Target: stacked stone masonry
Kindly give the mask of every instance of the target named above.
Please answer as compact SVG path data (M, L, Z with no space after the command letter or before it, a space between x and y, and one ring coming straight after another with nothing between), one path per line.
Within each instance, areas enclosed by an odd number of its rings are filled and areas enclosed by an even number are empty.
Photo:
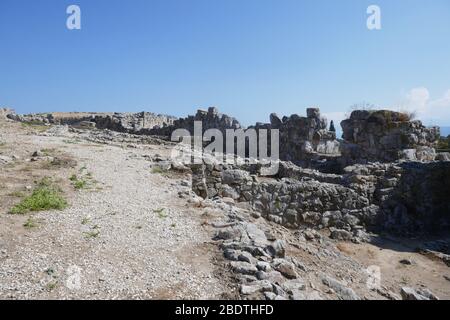
M341 146L342 158L345 165L356 163L383 162L392 162L400 160L421 161L431 161L435 159L436 155L434 148L440 136L439 128L435 127L431 128L427 128L419 121L413 121L408 114L383 110L374 111L358 110L351 113L350 118L341 122L344 142Z
M281 161L279 175L271 178L258 175L258 169L219 164L209 163L193 165L193 190L202 197L209 198L217 196L231 198L236 201L249 203L253 209L269 220L290 228L305 226L317 228L331 228L332 236L346 240L355 239L364 239L365 230L385 229L404 234L421 232L450 230L450 162L418 163L409 162L386 164L357 165L345 168L343 175L321 173L310 169L305 169Z

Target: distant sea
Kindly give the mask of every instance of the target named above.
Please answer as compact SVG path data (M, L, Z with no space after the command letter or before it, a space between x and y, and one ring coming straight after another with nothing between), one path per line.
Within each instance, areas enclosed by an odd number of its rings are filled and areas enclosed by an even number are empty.
M446 136L450 135L450 127L442 127L441 125L440 129L441 133L441 136L448 137Z

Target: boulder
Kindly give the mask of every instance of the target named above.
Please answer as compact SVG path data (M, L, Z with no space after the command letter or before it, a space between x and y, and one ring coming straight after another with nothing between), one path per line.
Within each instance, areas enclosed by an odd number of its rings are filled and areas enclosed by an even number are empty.
M289 279L296 279L298 276L296 269L294 264L283 259L274 259L272 263L272 266L275 270L279 272L284 276Z

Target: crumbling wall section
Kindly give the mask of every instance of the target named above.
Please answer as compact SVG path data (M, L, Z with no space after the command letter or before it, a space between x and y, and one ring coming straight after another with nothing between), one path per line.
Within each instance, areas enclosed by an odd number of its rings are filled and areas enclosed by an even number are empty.
M382 110L371 111L365 110L357 110L352 113L349 119L342 121L343 137L344 141L341 145L342 158L341 159L344 166L357 163L382 162L394 162L399 160L420 161L433 161L436 155L434 147L440 136L439 128L435 127L431 128L427 128L419 121L412 121L408 115L404 113Z
M284 161L291 161L306 167L314 166L312 162L340 155L340 145L336 138L336 133L327 129L327 120L322 117L318 108L307 108L307 117L303 117L296 114L280 119L278 115L274 113L270 115L270 123L266 124L259 123L252 127L256 129L278 129L279 133L280 159Z
M302 226L310 226L318 229L331 228L336 238L361 239L366 229L387 230L404 234L412 234L450 230L450 161L426 163L411 162L383 164L355 165L346 168L343 175L325 174L313 170L297 167L291 163L280 163L279 175L275 178L262 177L258 174L258 170L250 171L246 167L221 164L205 163L194 166L192 187L194 192L205 198L211 198L217 196L231 198L236 201L249 203L253 209L267 219L290 228L297 228Z

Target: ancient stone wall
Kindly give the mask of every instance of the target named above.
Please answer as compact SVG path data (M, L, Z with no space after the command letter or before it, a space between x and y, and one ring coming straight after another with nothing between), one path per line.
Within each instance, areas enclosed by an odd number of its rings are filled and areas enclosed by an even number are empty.
M401 175L396 181L392 180L393 184L392 190L386 195L386 199L381 204L384 214L384 227L394 231L401 229L414 233L418 230L425 230L433 232L445 230L450 231L450 161L444 161L442 162L421 163L417 162L406 162L399 165L402 171Z
M440 135L439 128L427 128L419 121L412 121L407 114L397 112L382 110L375 111L359 110L351 113L350 118L341 122L344 142L341 144L342 160L344 166L355 163L384 162L393 162L404 159L412 161L416 160L433 161L436 155L434 147Z
M151 133L148 131L154 131L154 134L157 135L168 127L172 125L176 119L175 117L164 115L159 115L148 112L142 112L138 113L115 113L111 115L97 115L93 121L96 123L96 127L100 129L106 129L121 132L140 134L144 134Z
M364 164L376 162L388 163L400 160L418 161L432 161L436 159L448 159L448 154L436 154L434 147L440 135L438 128L427 128L419 121L411 121L406 114L384 110L372 111L354 111L349 118L341 123L343 130L343 141L337 141L335 131L327 130L327 121L320 114L320 110L316 108L308 108L306 118L295 114L281 119L275 114L270 114L270 123L259 123L248 128L268 130L268 155L272 155L270 129L279 129L279 159L285 161L290 161L304 168L311 168L330 173L337 173L347 166L354 164ZM226 137L225 133L227 129L242 129L241 125L236 119L221 113L215 108L210 108L206 111L198 110L195 116L178 119L174 117L145 112L139 113L57 113L22 115L10 114L10 118L18 121L74 125L95 123L96 128L143 135L156 135L170 138L175 129L185 129L194 136L194 121L202 122L202 134L209 129L217 129L224 134L224 151L226 151ZM204 146L209 141L203 141Z
M218 164L192 165L193 178L192 187L197 194L204 197L211 197L218 196L231 198L240 202L247 202L258 212L269 220L295 229L302 225L318 228L335 227L340 231L339 236L347 239L360 238L366 226L375 225L375 220L378 216L378 207L370 205L370 201L352 189L343 185L334 183L320 182L314 179L314 175L319 178L341 181L342 177L317 173L305 172L305 176L297 179L291 178L276 179L261 177L256 174L250 174L247 170L238 169L234 166ZM300 176L301 167L297 173ZM285 175L288 169L284 169Z
M364 230L369 229L386 229L403 234L441 230L450 230L450 162L419 163L413 162L382 164L358 165L347 167L343 175L327 174L312 170L297 167L291 163L280 163L279 175L275 179L258 176L258 169L251 170L247 167L208 163L193 166L193 190L199 195L206 198L217 196L231 198L239 202L247 202L267 219L291 228L296 228L302 225L318 228L331 228L336 238L355 239L362 239Z
M173 122L172 130L179 129L185 129L189 131L191 135L194 135L194 122L198 121L202 122L202 134L209 129L218 129L225 134L225 129L240 129L241 127L240 123L236 119L225 114L219 113L218 109L214 107L210 107L207 111L203 110L198 110L195 116L189 116L185 118L178 119Z
M79 113L75 112L73 113L46 113L32 114L22 115L13 113L8 115L8 119L9 118L16 121L29 123L44 124L69 125L73 125L77 124L81 122L88 122L93 120L96 114L94 113L85 113L81 112Z
M99 113L77 112L71 113L50 113L36 114L20 115L12 113L8 115L10 119L21 122L65 125L89 127L96 127L99 129L107 129L119 132L138 134L147 134L151 129L157 134L165 128L173 124L176 118L174 117L146 112L136 113ZM88 126L89 122L93 125Z

